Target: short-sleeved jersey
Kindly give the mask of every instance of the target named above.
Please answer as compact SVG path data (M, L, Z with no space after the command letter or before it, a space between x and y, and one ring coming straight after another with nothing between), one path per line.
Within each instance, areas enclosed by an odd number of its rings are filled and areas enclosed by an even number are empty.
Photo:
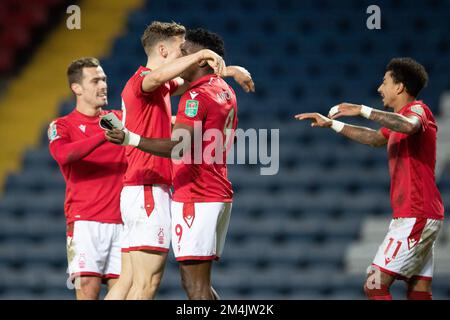
M204 142L200 141L201 147L201 154L196 156L196 148L193 144L190 154L184 156L183 162L189 157L191 164L174 160L173 170L174 174L173 179L174 190L173 199L179 202L231 202L233 197L232 185L227 176L227 168L226 161L227 153L234 139L234 133L237 126L237 103L234 91L224 80L214 75L207 75L192 83L190 88L180 99L176 122L191 126L201 128L202 135Z
M389 168L391 180L391 190L390 195L394 218L411 218L418 217L434 219L443 219L444 215L444 208L440 193L436 185L435 178L436 146L437 125L430 109L421 101L414 101L403 107L398 113L407 117L414 116L420 120L421 128L417 133L409 135L393 131L382 127L381 132L388 141L387 147L389 162Z
M52 122L49 127L48 134L50 143L49 148L52 155L57 161L66 182L66 192L64 209L68 224L78 220L95 221L105 223L122 223L120 208L120 195L123 177L127 166L124 148L106 141L103 130L99 126L99 116L91 117L74 110L73 112ZM82 147L91 150L86 156L74 161L70 161ZM119 111L113 111L120 119L123 114ZM101 116L111 111L102 111Z
M124 124L127 129L135 133L148 138L162 138L169 139L171 136L171 115L172 117L170 98L171 94L178 88L177 81L169 81L150 93L142 91L142 83L146 74L152 70L141 66L129 80L122 91L122 108L124 115ZM124 185L130 186L137 185L147 185L158 184L171 185L171 159L160 157L142 151L129 145L126 149L126 155L129 165L124 178Z

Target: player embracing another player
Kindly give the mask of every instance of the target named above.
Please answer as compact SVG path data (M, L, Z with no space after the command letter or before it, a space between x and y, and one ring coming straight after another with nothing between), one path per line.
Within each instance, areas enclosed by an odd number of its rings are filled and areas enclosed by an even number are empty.
M182 78L190 83L190 87L181 98L171 139L162 139L140 136L130 130L115 130L107 132L108 141L119 144L126 144L135 141L134 148L159 156L169 158L179 155L183 158L173 162L173 183L174 191L171 209L172 217L172 245L175 256L180 265L182 283L189 299L217 299L218 297L211 285L211 274L212 262L219 259L223 250L231 212L233 193L231 184L227 177L226 155L234 139L234 132L237 126L237 104L234 90L204 61L199 61L188 68L181 74ZM181 48L182 54L186 57L208 49L223 57L224 53L223 40L217 35L203 29L196 29L187 31L186 41ZM196 136L201 139L193 141Z
M331 108L328 117L315 113L305 113L295 116L299 120L312 120L312 126L331 128L337 132L355 141L375 147L387 146L391 184L390 194L393 217L389 230L375 257L364 288L367 298L375 300L392 300L389 289L394 280L399 279L405 280L408 285L407 298L413 300L432 300L431 286L433 273L433 251L435 242L443 223L444 209L440 193L435 182L436 140L437 125L430 109L424 102L417 100L417 96L426 85L428 80L427 72L422 65L410 58L393 58L387 66L383 81L378 90L382 98L385 108L391 108L395 112L387 112L356 104L343 103ZM362 116L383 126L378 131L367 128L345 124L335 119L344 116Z
M163 274L171 237L170 187L172 183L172 164L170 159L144 152L136 147L139 143L137 135L158 139L171 139L172 119L170 96L183 94L192 85L179 76L188 69L201 64L205 70L213 70L215 74L232 77L247 91L253 91L251 76L245 69L236 66L226 67L223 58L213 51L206 48L183 56L181 49L185 41L186 27L173 22L169 23L154 21L147 27L142 36L141 41L147 56L147 63L145 67L141 66L129 80L122 91L123 122L126 128L136 135L129 135L130 139L125 142L128 167L124 177L124 186L121 193L121 210L124 223L124 232L122 250L122 268L118 282L108 294L105 299L128 299L137 300L154 298L159 287Z

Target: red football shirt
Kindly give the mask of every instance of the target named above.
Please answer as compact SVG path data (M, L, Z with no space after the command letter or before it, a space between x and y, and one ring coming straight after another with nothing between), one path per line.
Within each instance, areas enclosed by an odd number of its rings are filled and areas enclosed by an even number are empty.
M105 223L122 223L120 208L120 194L122 187L122 182L126 167L125 151L123 147L107 142L104 136L104 131L99 126L99 116L89 117L75 110L66 116L58 118L50 124L48 132L50 153L57 162L66 182L65 213L68 224L74 221L81 220L95 221ZM120 111L113 111L120 119L122 114ZM105 114L111 111L102 111L101 115Z
M170 98L171 94L179 87L176 81L170 81L162 85L152 92L147 93L142 90L142 83L144 78L151 70L141 66L129 80L122 91L122 108L124 113L125 127L132 132L148 138L161 138L170 139L171 135L171 115L172 117ZM142 151L134 147L128 146L126 149L126 155L128 162L128 168L124 178L124 185L145 185L160 184L171 185L171 159L160 157Z
M237 126L237 106L235 92L224 80L214 75L207 75L192 83L189 89L180 99L176 122L194 127L201 124L203 140L201 147L200 164L195 163L194 145L190 154L184 155L191 160L191 164L187 164L175 160L173 166L174 172L173 181L174 189L173 200L180 202L231 202L233 195L232 186L227 177L226 152L229 148L234 138L234 131ZM205 136L205 132L222 138L213 138ZM216 155L213 150L217 150L221 153Z
M437 126L431 110L421 101L415 101L408 104L401 109L398 113L407 116L416 116L420 121L422 127L420 131L412 135L405 134L392 131L386 128L381 129L382 134L389 140L387 146L389 161L389 168L391 179L391 202L394 218L420 218L443 219L444 215L444 208L440 193L436 185L435 180L436 145Z

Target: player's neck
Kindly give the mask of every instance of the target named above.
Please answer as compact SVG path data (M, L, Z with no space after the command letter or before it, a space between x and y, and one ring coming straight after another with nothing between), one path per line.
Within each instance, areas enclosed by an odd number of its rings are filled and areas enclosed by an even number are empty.
M152 56L148 56L147 62L145 67L151 70L154 70L160 67L164 64L164 61L162 60L158 57Z
M205 72L202 68L200 71L199 69L189 81L190 82L192 83L205 76L211 74L211 75L214 73L206 71Z
M83 102L78 102L76 108L77 111L86 116L93 117L98 116L100 113L102 109L101 107L95 107L91 105L87 105L82 103Z
M399 112L403 107L412 102L415 101L415 98L411 96L407 95L400 97L399 98L395 103L393 106L394 110L394 112Z

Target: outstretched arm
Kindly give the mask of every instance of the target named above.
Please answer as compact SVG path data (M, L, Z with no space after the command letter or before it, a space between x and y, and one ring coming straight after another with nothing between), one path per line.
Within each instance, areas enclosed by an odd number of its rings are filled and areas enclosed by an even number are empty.
M193 128L186 125L177 123L174 127L172 139L150 138L142 137L134 133L117 129L106 131L105 136L107 140L113 143L126 146L133 146L145 152L158 156L168 158L174 157L173 152L174 148L181 143L182 150L186 150L191 147L191 138L193 135Z
M298 120L308 120L308 119L312 121L311 126L314 127L331 128L337 132L357 142L375 147L379 147L383 146L387 143L387 139L383 136L381 132L369 128L345 124L339 121L332 120L318 113L305 113L294 116Z
M351 139L360 143L368 145L374 147L381 147L387 144L387 140L379 130L377 131L366 127L356 126L345 124L340 134L341 134Z
M393 112L387 112L371 108L365 106L347 103L342 103L330 109L329 115L333 120L343 116L362 116L378 123L382 126L394 131L407 134L413 134L419 131L421 127L421 123L418 117L412 116L407 117Z

